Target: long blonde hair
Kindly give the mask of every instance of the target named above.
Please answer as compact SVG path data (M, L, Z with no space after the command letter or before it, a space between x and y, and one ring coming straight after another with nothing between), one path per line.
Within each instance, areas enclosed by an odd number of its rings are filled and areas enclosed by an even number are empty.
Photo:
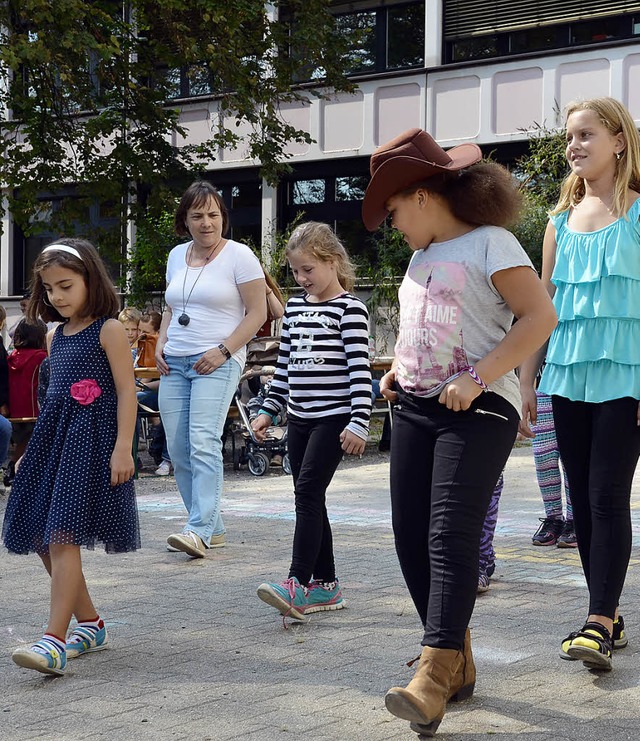
M574 112L585 111L593 111L612 136L623 134L626 146L616 164L613 200L613 213L618 218L625 215L627 210L627 190L631 189L640 192L640 135L628 110L622 103L610 97L603 97L570 103L565 109L565 122ZM558 202L549 215L556 215L578 205L585 196L584 179L571 172L563 181Z
M353 291L356 277L355 268L341 242L335 233L327 224L319 222L305 222L294 229L288 241L285 252L287 256L298 250L306 251L322 262L335 262L337 275L340 285L347 291Z

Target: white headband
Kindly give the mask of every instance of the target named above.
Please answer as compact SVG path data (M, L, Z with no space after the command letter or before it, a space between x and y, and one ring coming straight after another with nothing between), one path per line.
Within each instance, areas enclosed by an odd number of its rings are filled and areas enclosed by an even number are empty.
M70 246L61 244L56 244L45 247L41 252L44 253L55 250L58 251L63 251L68 253L76 257L82 261L82 258L79 252L74 248Z

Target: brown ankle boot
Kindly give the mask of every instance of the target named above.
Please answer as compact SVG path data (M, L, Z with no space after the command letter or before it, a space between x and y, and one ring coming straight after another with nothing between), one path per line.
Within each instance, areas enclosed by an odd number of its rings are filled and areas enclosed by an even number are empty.
M406 688L395 687L390 689L385 696L385 703L388 711L397 717L410 721L418 727L422 735L431 736L435 733L444 715L447 701L451 695L451 686L453 678L463 671L463 653L454 649L444 649L425 647L422 652L419 664L414 677Z
M448 699L453 702L460 701L467 699L472 695L474 690L476 677L476 670L472 653L470 631L468 627L465 634L463 653L463 661L458 672L454 676L451 683L451 695Z

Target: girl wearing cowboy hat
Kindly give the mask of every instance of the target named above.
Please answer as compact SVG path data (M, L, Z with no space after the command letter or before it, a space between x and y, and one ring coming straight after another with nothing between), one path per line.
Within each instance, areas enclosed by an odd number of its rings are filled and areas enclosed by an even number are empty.
M381 380L381 393L396 404L391 449L391 503L396 549L407 586L424 627L423 648L416 674L406 688L394 687L386 694L386 706L393 715L411 721L413 731L431 737L441 722L447 701L471 696L476 681L468 628L477 591L479 542L491 494L511 450L517 432L521 402L514 368L544 343L557 323L556 312L526 253L506 227L519 217L520 198L515 181L501 165L480 161L481 150L469 142L445 152L427 132L413 128L377 149L371 157L371 178L363 203L363 221L371 232L389 216L414 253L399 291L400 323L392 368Z

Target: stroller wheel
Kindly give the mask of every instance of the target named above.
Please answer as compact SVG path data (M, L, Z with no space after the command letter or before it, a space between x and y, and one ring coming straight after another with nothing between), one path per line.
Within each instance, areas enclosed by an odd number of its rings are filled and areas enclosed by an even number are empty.
M236 446L233 450L233 471L239 471L242 460L242 448Z
M282 463L282 467L285 474L289 475L293 474L292 473L291 465L289 455L288 453L284 455Z
M265 453L257 452L249 455L248 464L249 471L255 476L263 476L269 467L269 459Z

